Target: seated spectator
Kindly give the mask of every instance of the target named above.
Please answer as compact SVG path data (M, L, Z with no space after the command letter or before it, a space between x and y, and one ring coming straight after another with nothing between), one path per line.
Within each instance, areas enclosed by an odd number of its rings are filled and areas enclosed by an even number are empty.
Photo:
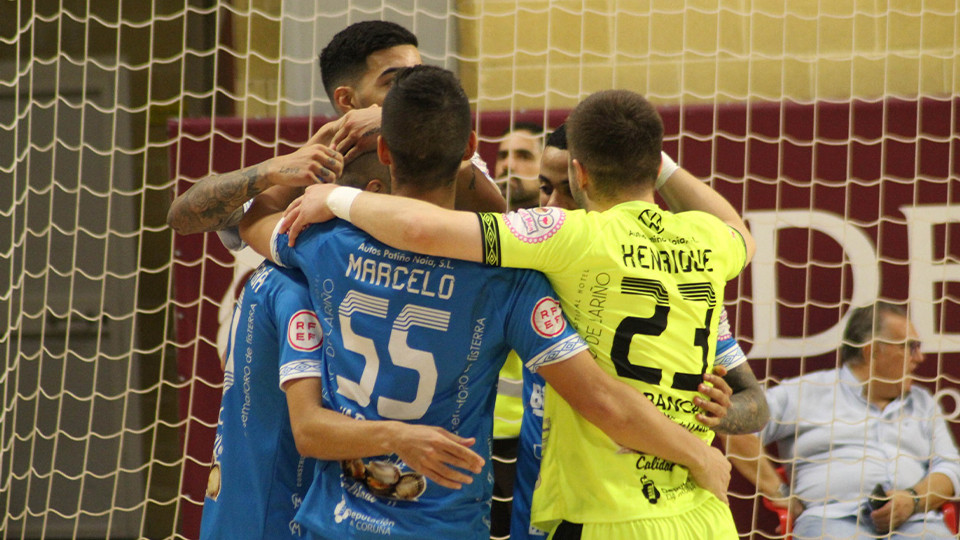
M759 435L729 436L728 451L735 468L758 487L758 492L796 515L793 531L794 538L872 538L876 537L942 539L953 538L942 519L939 507L960 489L960 457L939 406L927 389L913 384L914 372L924 359L916 331L902 308L883 302L853 310L848 321L841 350L842 365L836 369L817 371L784 381L766 391L771 420ZM792 487L782 484L770 459L763 452L763 445L777 442L780 457L785 463Z

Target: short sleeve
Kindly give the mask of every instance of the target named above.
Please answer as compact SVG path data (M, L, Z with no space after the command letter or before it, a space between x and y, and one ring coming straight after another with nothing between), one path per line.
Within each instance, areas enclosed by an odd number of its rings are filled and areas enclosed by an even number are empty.
M322 377L322 351L323 335L319 320L313 309L309 290L304 280L287 279L276 293L274 308L275 323L277 328L278 349L280 353L279 363L280 373L279 381L281 389L288 382L295 379L313 377Z
M744 238L739 231L728 225L724 224L726 233L723 237L729 241L727 248L726 248L731 255L730 259L731 263L726 279L729 281L741 273L745 267L747 262L746 257L746 246Z
M271 237L271 254L273 259L278 265L288 268L307 268L311 266L309 258L317 256L321 249L329 227L327 223L321 224L313 224L302 231L298 237L294 247L288 246L289 234L279 232L279 228L282 222L278 223Z
M544 271L556 271L567 265L571 259L570 254L583 247L582 230L578 223L583 216L583 211L568 211L553 207L522 209L504 214L496 213L479 213L483 245L483 262L489 265L516 268L526 268Z
M470 162L490 183L496 184L495 180L491 176L486 164L480 155L479 152L475 152L471 158Z
M240 235L239 228L236 226L231 226L218 231L217 234L222 244L231 252L237 252L247 247L247 245L242 239ZM242 206L244 215L248 211L252 204L253 200L251 199Z
M726 309L722 308L720 314L720 319L718 323L716 354L714 365L721 365L725 367L728 372L734 368L746 362L747 358L739 344L733 336L729 322Z
M581 351L587 350L588 346L572 327L564 314L559 302L545 277L540 272L524 272L513 293L505 326L508 342L518 354L529 371L536 372L540 367L569 359Z

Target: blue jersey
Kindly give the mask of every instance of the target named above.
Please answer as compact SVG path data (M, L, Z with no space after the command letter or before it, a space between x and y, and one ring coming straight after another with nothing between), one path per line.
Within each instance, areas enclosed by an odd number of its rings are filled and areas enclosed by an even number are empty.
M274 258L286 265L305 269L324 333L324 399L332 409L362 419L391 419L438 426L465 437L476 437L473 449L486 460L483 472L459 491L438 486L412 470L395 455L339 463L321 462L315 482L297 517L312 533L325 538L451 538L488 538L492 474L490 461L493 409L499 372L510 349L516 349L531 370L586 350L586 346L563 317L558 301L545 278L537 272L493 268L467 262L419 255L390 248L345 222L338 221L311 226L299 237L295 248L288 248L286 234L273 238Z
M523 375L523 388L522 392L524 408L518 450L511 519L510 540L542 540L547 538L547 533L530 524L530 515L533 492L540 472L543 444L544 390L546 383L540 375L525 371ZM722 308L718 328L715 364L722 364L730 370L746 361L746 357L731 331L726 310Z
M209 478L201 525L201 539L259 539L300 538L304 535L294 516L311 482L316 460L303 459L297 452L291 430L287 405L281 384L311 372L319 375L321 354L321 337L318 319L312 309L308 289L302 274L264 262L249 279L242 292L233 315L214 450L214 464Z
M532 498L534 489L540 470L540 464L542 459L543 441L544 392L546 383L541 375L524 371L522 392L524 408L521 424L521 429L517 452L516 472L514 482L513 502L510 533L511 540L547 539L547 532L532 526L530 522Z

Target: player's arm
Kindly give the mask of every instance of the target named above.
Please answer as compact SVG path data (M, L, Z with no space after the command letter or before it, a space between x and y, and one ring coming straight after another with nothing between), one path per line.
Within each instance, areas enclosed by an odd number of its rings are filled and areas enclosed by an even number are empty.
M289 227L290 243L294 243L298 234L306 225L339 217L346 219L384 243L397 248L430 255L447 257L478 262L482 262L482 241L480 225L476 213L444 209L433 204L409 198L364 192L351 188L323 184L309 187L301 198L297 199L287 211L286 223Z
M537 371L576 411L621 445L645 453L651 454L687 467L697 484L710 491L722 501L727 502L727 490L730 479L730 464L718 449L714 448L662 414L652 402L635 389L604 372L596 363L588 351L584 350L567 360L542 366Z
M746 263L750 262L755 251L755 242L742 218L730 203L722 196L706 183L701 181L684 169L677 166L667 154L663 152L663 161L661 175L657 182L658 186L658 191L673 212L680 212L694 210L698 210L714 215L739 232L743 238L746 248ZM665 182L661 184L660 180L665 178Z
M237 171L221 174L212 174L199 180L185 192L174 199L168 212L167 224L181 234L188 234L220 230L237 225L242 217L244 203L273 186L290 186L301 187L321 182L333 182L342 171L343 159L339 153L318 142L319 130L305 145L293 153L272 158L260 163Z
M462 163L456 178L456 190L455 209L460 210L478 212L504 212L506 208L506 201L498 187L488 178L487 173L472 160Z
M770 413L764 392L748 363L744 362L727 371L723 366L715 366L715 373L703 375L705 380L713 385L705 391L701 390L710 400L705 400L699 397L694 399L696 405L706 411L706 415L697 414L699 420L718 433L733 435L759 432L769 420Z
M395 421L360 421L322 407L321 402L322 383L320 378L304 378L293 380L284 385L297 450L303 455L328 460L340 460L370 457L396 453L406 464L440 485L454 489L472 483L472 477L462 471L480 474L485 460L468 448L476 441L457 436L438 427L403 423Z
M276 262L272 250L272 244L273 232L277 224L282 218L283 209L287 201L282 193L275 196L273 192L268 191L255 198L239 224L240 237L258 253L269 260Z
M710 400L705 402L699 397L694 399L695 404L703 409L706 414L698 414L698 419L716 432L722 434L733 434L754 433L763 429L770 417L769 407L763 390L749 365L745 354L733 335L726 309L720 311L717 333L716 350L713 373L703 375L705 380L713 386L703 393ZM725 401L727 406L721 410L717 410L717 406Z

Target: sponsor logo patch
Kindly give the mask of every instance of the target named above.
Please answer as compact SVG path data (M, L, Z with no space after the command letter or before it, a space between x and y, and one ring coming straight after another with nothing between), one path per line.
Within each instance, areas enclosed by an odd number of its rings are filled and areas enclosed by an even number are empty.
M521 209L504 215L504 220L509 230L515 237L524 242L533 244L542 242L550 238L559 231L565 219L565 213L562 209L550 207L543 208Z
M302 351L312 351L318 348L322 342L322 331L320 327L318 319L314 312L309 310L301 310L292 316L289 321L287 335L289 345L294 349Z
M340 502L336 506L334 510L334 517L335 523L340 523L350 516L350 511L346 505L346 501L343 497Z
M557 300L551 297L545 297L538 301L531 316L531 324L536 333L545 338L551 338L557 336L564 330L566 322L563 316L561 308Z
M642 492L643 494L651 504L656 504L661 496L660 492L653 481L644 476L641 478L642 486Z
M662 225L662 217L660 213L649 209L644 209L638 217L641 222L648 228L658 234L663 233L664 229Z

